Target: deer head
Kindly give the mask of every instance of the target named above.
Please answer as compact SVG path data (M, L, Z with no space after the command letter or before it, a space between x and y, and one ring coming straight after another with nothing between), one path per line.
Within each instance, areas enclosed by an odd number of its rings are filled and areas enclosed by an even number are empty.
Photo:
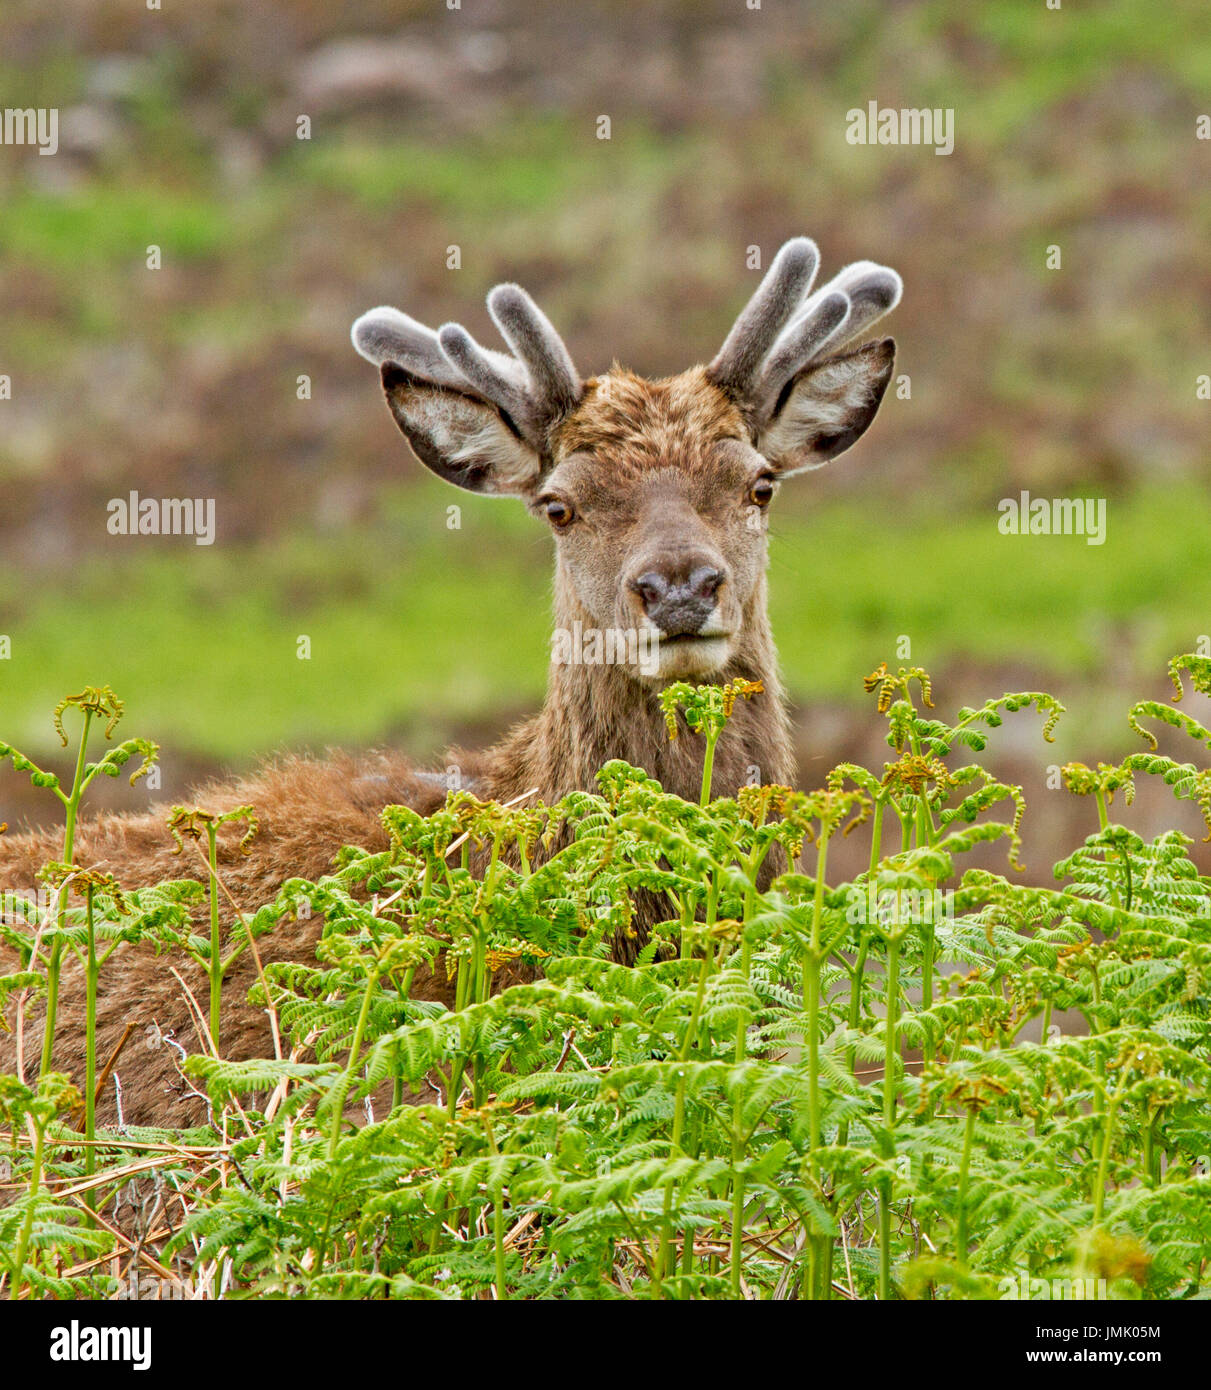
M822 465L847 449L869 428L893 371L894 343L888 338L848 351L846 347L898 302L902 284L895 272L865 261L853 264L812 294L819 258L814 242L799 237L785 244L710 365L652 382L617 367L584 382L551 324L522 288L507 283L490 291L487 308L511 353L486 350L456 323L434 332L393 308L375 308L356 321L351 332L356 350L378 366L391 412L420 460L443 479L472 491L519 498L552 527L557 549L557 623L608 633L640 633L646 659L623 662L631 678L647 684L757 669L773 658L765 616L767 511L783 479Z

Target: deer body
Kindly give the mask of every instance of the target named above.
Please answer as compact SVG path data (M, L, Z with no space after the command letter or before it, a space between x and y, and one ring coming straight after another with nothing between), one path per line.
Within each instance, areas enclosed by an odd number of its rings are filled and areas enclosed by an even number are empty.
M669 790L696 800L702 775L701 745L694 736L669 740L657 693L669 680L760 680L766 694L738 706L716 750L711 791L727 796L749 782L793 782L794 759L766 605L766 511L781 479L821 464L847 448L872 421L889 379L894 351L890 339L839 351L897 302L901 286L894 272L860 261L813 295L816 248L802 238L786 244L710 366L652 383L619 368L583 383L551 325L521 289L501 285L489 297L489 309L514 355L484 350L457 324L434 333L394 309L373 310L354 325L354 346L377 365L392 413L421 462L445 479L469 490L518 497L553 529L556 544L555 623L557 634L638 633L648 659L601 662L552 658L544 708L483 754L452 753L466 787L482 799L505 801L529 793L549 804L573 789L592 789L600 766L617 757L643 767ZM240 910L250 912L270 900L287 877L322 877L340 846L387 847L379 815L385 804L407 804L425 815L445 803L445 784L394 754L316 760L294 759L227 786L203 789L199 802L215 812L252 802L262 825L247 859L227 850L219 872ZM142 947L125 951L100 986L96 1050L102 1063L135 1025L118 1065L125 1122L179 1125L202 1118L205 1103L187 1092L173 1058L199 1046L184 988L166 962ZM173 853L164 808L137 816L102 816L77 827L75 863L111 871L127 889L206 872ZM255 962L245 955L225 984L222 1052L235 1058L267 1054L272 1045L266 1015L242 1002L255 977ZM59 833L39 832L0 837L0 888L32 888L39 866L60 853ZM83 1078L83 984L69 955L64 971L54 1061ZM323 922L285 922L258 944L261 960L311 959ZM24 1073L36 1071L42 1029L34 1013L22 1025ZM0 1033L0 1069L18 1062L15 1035ZM204 988L200 970L175 964L198 1000ZM444 998L443 981L420 982L419 997ZM109 1091L98 1114L117 1119L116 1091Z

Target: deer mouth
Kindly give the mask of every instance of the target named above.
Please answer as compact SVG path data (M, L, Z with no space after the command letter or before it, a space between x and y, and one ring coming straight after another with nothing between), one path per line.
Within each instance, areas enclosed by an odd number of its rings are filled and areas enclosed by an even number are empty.
M649 668L644 668L644 674L662 680L701 677L721 668L727 661L731 643L731 633L713 630L713 632L684 632L660 635L658 641L653 642Z
M724 632L680 632L671 634L661 634L657 642L658 647L726 642L731 634Z

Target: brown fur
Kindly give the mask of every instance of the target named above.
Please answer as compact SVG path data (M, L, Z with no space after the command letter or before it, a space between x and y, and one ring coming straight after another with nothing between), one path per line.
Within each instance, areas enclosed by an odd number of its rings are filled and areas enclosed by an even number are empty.
M612 459L614 474L624 470L635 476L646 467L659 466L673 453L684 450L687 442L748 438L741 410L724 392L707 381L705 369L697 366L675 377L651 382L616 364L605 377L590 379L579 407L555 432L556 451L563 457L581 450Z
M620 368L589 382L578 407L554 427L540 459L492 407L386 369L383 377L393 412L425 463L466 487L519 494L539 516L552 496L567 500L577 519L556 535L556 628L632 628L646 620L633 578L652 565L685 572L706 561L724 575L716 612L725 633L703 657L700 644L671 645L658 676L621 666L552 663L544 708L481 756L450 754L479 797L507 800L531 789L548 804L574 788L592 788L601 764L618 757L644 767L674 793L696 799L701 777L702 742L688 733L670 743L657 695L670 678L720 681L736 676L764 682L765 695L739 703L717 749L712 790L722 796L751 781L789 783L793 775L792 751L766 606L766 513L750 501L754 480L778 470L755 449L740 406L696 368L675 378L649 383ZM201 790L197 803L217 811L252 802L262 825L247 859L225 845L219 871L243 911L268 902L286 877L320 877L342 845L385 846L379 813L386 804L403 803L427 813L444 802L444 787L391 753L285 762L232 784ZM183 1124L203 1117L201 1100L187 1094L164 1034L200 1051L183 992L165 960L142 948L125 948L101 978L97 1053L103 1063L131 1021L137 1029L118 1065L127 1123ZM175 856L162 807L143 815L85 818L76 833L76 863L103 866L130 889L174 877L206 878L200 859ZM222 1051L233 1059L271 1054L267 1015L243 1003L256 971L247 953L226 982ZM55 1066L83 1077L83 973L69 954L62 974ZM0 836L0 887L33 888L38 867L61 852L58 832ZM259 943L262 961L311 959L322 922L286 922ZM436 429L447 447L465 430L478 452L448 469L432 450ZM25 1074L35 1072L42 1031L37 1012L25 1021ZM174 962L205 1009L205 980L178 958ZM0 1035L0 1068L13 1069L16 1049L13 1034ZM99 1110L103 1123L116 1120L112 1084ZM417 990L431 998L444 997L444 982L428 979Z

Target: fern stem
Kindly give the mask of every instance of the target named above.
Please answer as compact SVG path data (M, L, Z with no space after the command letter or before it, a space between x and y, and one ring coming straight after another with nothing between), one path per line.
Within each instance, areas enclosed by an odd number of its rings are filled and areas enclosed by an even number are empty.
M859 948L850 972L851 988L847 1024L850 1031L857 1031L861 1021L865 964L869 949L869 936L864 932L859 939ZM849 1131L849 1119L843 1119L838 1128L837 1144L843 1147L848 1143ZM852 1044L846 1050L846 1068L852 1075L856 1064L856 1045Z
M349 1060L344 1074L334 1089L335 1099L334 1112L328 1147L328 1160L334 1160L340 1137L345 1098L354 1078L374 992L378 983L379 973L373 968L369 973L350 1050Z
M1160 1170L1161 1148L1157 1144L1157 1126L1160 1116L1159 1111L1154 1113L1143 1127L1143 1165L1145 1177L1149 1185L1155 1186L1159 1183L1161 1175Z
M722 728L712 728L709 724L704 731L705 745L702 779L700 794L700 806L704 807L708 805L711 799L711 795L715 750Z
M732 1299L742 1300L742 1269L745 1187L743 1175L738 1172L744 1151L741 1135L742 1121L742 1102L739 1095L733 1104L731 1143L731 1158L733 1171L729 1279ZM749 864L749 880L744 902L741 948L741 970L746 983L751 979L751 942L746 930L756 902L756 877L760 860L756 848ZM738 1066L743 1062L747 1048L747 1030L745 1018L737 1019L733 1062Z
M828 826L824 824L819 842L810 939L802 960L802 985L807 1024L809 1155L812 1179L822 1188L818 1162L822 1125L819 1073L820 1049L820 1000L821 930L827 854L829 841ZM805 1272L805 1297L821 1297L820 1272L824 1262L821 1236L808 1232L808 1259Z
M819 1060L820 970L821 960L820 943L826 863L829 838L826 833L821 836L819 845L810 940L803 958L803 989L804 1005L807 1016L809 1131L810 1152L813 1163L821 1141L821 1123L819 1077Z
M736 1301L742 1300L742 1269L744 1210L744 1184L742 1176L737 1174L734 1180L732 1196L732 1216L729 1271L731 1296ZM733 1139L732 1159L734 1169L744 1156L736 1135Z
M34 1147L27 1208L18 1239L13 1268L13 1281L10 1293L10 1301L17 1301L21 1292L26 1256L32 1234L36 1205L41 1181L43 1161L45 1122L39 1123L37 1119L31 1119L34 1132Z
M898 934L889 937L886 994L885 1043L883 1101L883 1122L889 1132L894 1128L896 1096L896 1067L898 1060L898 1032L899 955L900 943Z
M883 1120L886 1133L887 1158L894 1158L894 1130L896 1095L896 1070L898 1059L897 1023L899 983L899 937L894 928L888 946L883 1100ZM892 1186L890 1177L885 1177L880 1183L880 1204L879 1298L884 1301L890 1297L891 1233L891 1206Z
M498 1301L507 1301L508 1295L506 1272L506 1254L504 1242L504 1212L502 1191L498 1188L494 1196L494 1234L496 1285L497 1297Z
M498 1301L508 1300L506 1273L506 1255L504 1241L503 1179L495 1187L493 1194L493 1229L495 1256L496 1292ZM486 1110L481 1110L481 1118L490 1153L495 1158L500 1158L500 1150L497 1144L489 1115Z
M85 1128L86 1147L85 1158L85 1174L90 1177L95 1167L94 1139L95 1135L96 1045L96 1013L99 966L97 959L94 914L94 891L90 884L86 892L87 937L85 977L86 995L86 1023Z
M1093 1220L1096 1227L1102 1223L1116 1115L1126 1081L1128 1066L1124 1062L1118 1085L1107 1103L1103 1119L1103 1132L1093 1199ZM1104 1089L1101 1095L1104 1100Z
M39 1077L47 1076L51 1068L56 1021L66 909L66 893L61 891L57 919L58 932L52 944L47 969L47 1002ZM80 739L71 792L67 798L64 837L63 863L70 866L74 861L74 839L78 812L83 792L85 759L92 714L92 710L84 709L83 714L84 721Z
M860 931L858 950L850 975L851 985L850 1001L847 1022L850 1031L855 1032L861 1023L862 1001L865 978L865 963L869 947L869 935ZM868 901L877 897L876 875L881 856L882 827L885 804L884 798L876 797L873 816L871 846L866 889ZM839 1146L846 1146L849 1135L849 1123L846 1118L839 1124L837 1142ZM852 1043L846 1050L846 1068L852 1075L856 1062L856 1047Z
M447 1112L451 1120L455 1119L457 1114L457 1100L461 1090L462 1074L466 1060L461 1054L454 1058L451 1068L450 1084L447 1105Z
M973 1104L969 1107L964 1130L963 1144L960 1161L959 1186L957 1200L956 1240L956 1258L961 1265L965 1265L967 1260L968 1236L968 1215L967 1208L970 1168L977 1112Z
M403 1097L404 1077L402 1071L398 1069L398 1047L395 1054L397 1068L393 1081L393 1096L392 1107L393 1111L399 1108L403 1103ZM410 998L410 994L417 966L413 965L407 968L399 990L400 1001L406 1001Z
M220 1054L221 1000L224 969L221 953L220 927L218 903L217 848L217 827L213 821L207 821L206 826L208 844L210 939L210 955L208 966L210 1001L210 1029L212 1042L216 1057Z
M674 1159L682 1153L681 1145L685 1119L687 1082L684 1067L695 1044L710 964L710 954L708 949L702 956L696 993L679 1058L682 1065L676 1088L673 1125L669 1155ZM661 1271L673 1272L671 1245L673 1185L671 1181L666 1185L662 1215L663 1219L660 1242L656 1264Z

